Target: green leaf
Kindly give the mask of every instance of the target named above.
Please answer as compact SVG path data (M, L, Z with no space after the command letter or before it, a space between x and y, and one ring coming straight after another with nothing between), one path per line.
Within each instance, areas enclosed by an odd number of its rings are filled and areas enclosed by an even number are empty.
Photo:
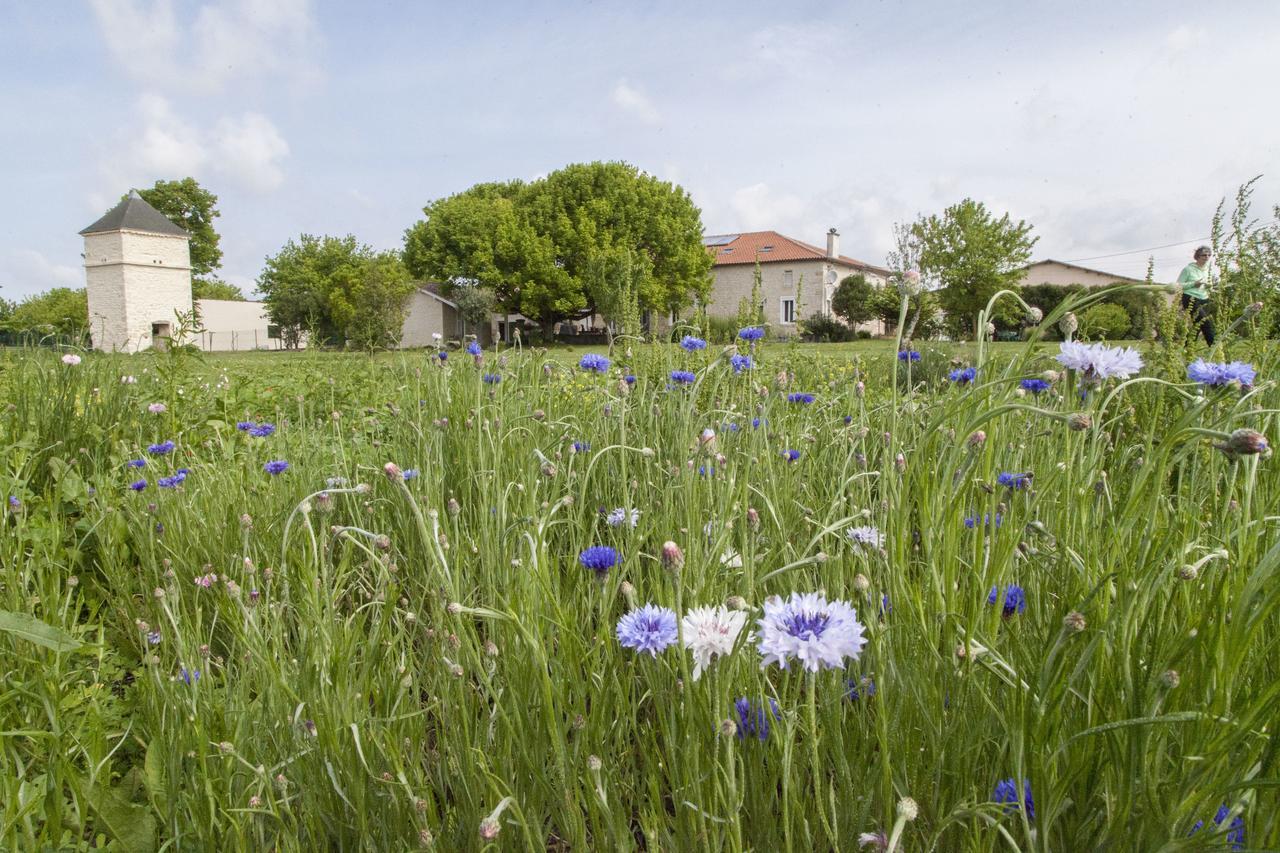
M28 614L8 611L0 611L0 631L7 632L33 643L58 652L70 652L80 648L83 644L67 632L43 622Z
M133 853L152 853L155 848L156 822L154 816L148 808L129 802L117 788L98 787L89 792L89 802L101 824L112 838L119 842L122 848Z
M147 747L144 762L144 781L148 791L153 800L158 803L163 803L166 792L164 781L164 773L162 748L153 740Z

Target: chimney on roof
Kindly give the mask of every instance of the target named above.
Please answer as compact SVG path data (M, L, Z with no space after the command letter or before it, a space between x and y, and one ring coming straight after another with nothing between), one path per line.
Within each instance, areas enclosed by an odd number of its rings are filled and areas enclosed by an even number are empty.
M835 260L839 255L839 232L835 227L831 227L827 233L826 252L826 258Z

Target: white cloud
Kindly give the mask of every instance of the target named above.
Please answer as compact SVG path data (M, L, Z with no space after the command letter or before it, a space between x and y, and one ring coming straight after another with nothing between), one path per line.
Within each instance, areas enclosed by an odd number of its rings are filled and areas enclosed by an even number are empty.
M629 84L627 80L623 79L616 84L611 95L612 102L623 111L647 124L658 124L661 120L661 115L651 100L643 91Z
M260 193L276 190L284 180L282 161L289 155L289 146L272 122L262 114L251 112L219 118L212 128L198 126L178 114L168 99L152 92L139 97L136 108L138 121L128 123L130 129L119 134L104 155L103 178L107 188L91 195L91 200L114 199L124 188L146 186L158 179L177 179L188 176L222 179L245 191Z
M89 0L108 51L126 72L144 84L147 89L207 94L224 91L232 83L270 75L290 78L306 83L319 75L312 59L319 31L307 0L219 0L202 5L188 21L179 20L173 0Z
M16 249L7 253L0 262L0 296L15 301L25 296L56 287L79 287L84 285L83 269L51 261L39 251L28 249Z
M221 118L214 131L215 159L214 168L245 188L253 191L264 192L276 189L283 181L284 176L279 161L288 156L289 146L268 118L260 114L250 112L238 117Z
M1171 31L1166 37L1165 42L1170 49L1177 51L1183 51L1196 45L1204 40L1207 32L1202 28L1194 28L1189 25L1183 24Z
M778 230L784 233L788 222L797 222L806 211L807 203L797 195L775 192L767 183L761 182L735 190L731 198L730 208L742 230Z

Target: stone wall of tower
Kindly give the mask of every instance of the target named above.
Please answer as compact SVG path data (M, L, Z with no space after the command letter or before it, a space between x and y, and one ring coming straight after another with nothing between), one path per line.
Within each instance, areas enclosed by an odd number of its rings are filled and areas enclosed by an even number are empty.
M187 237L128 231L115 231L85 235L85 259L90 329L95 349L109 351L135 352L152 346L153 323L168 324L171 330L175 323L175 312L189 312L192 308L190 261Z

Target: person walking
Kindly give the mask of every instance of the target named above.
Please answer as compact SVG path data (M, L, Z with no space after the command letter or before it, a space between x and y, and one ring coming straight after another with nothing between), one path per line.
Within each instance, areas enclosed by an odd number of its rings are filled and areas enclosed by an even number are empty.
M1194 252L1193 261L1182 270L1176 282L1181 288L1181 305L1183 311L1189 313L1194 327L1204 338L1207 344L1211 346L1215 343L1215 333L1210 311L1208 285L1208 264L1212 254L1210 246L1200 245Z

